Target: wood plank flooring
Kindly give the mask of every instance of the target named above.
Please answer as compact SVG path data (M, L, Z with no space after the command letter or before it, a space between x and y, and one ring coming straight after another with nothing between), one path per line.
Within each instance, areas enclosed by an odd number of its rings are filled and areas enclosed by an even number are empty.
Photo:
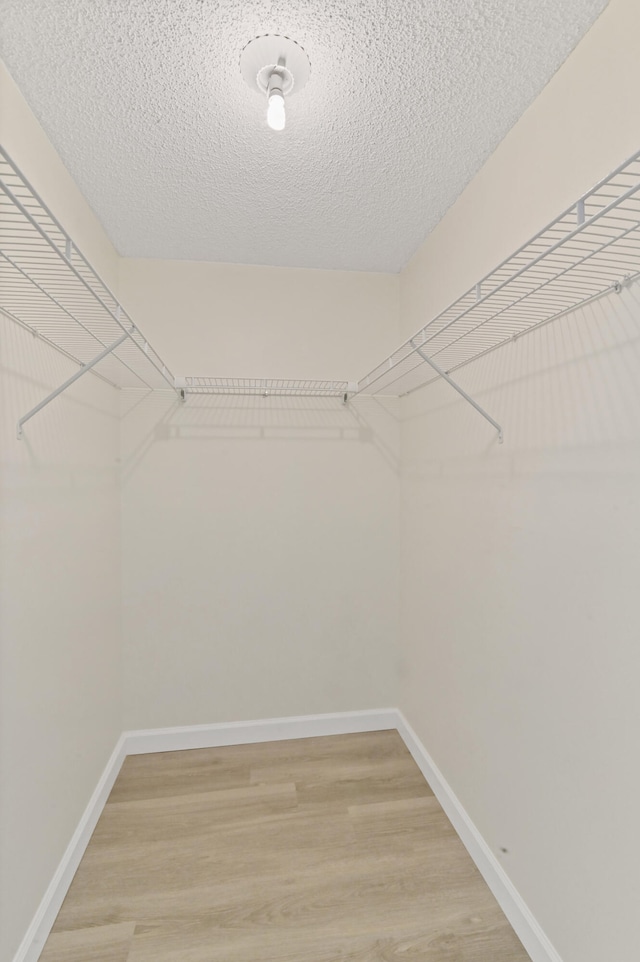
M127 757L41 956L41 962L455 962L527 962L528 957L456 835L396 731L391 731Z

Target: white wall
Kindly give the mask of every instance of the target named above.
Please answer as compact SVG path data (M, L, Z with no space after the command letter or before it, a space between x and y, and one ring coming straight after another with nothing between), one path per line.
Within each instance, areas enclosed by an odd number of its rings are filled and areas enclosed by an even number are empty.
M527 336L456 373L460 382L505 428L504 446L497 444L494 430L443 383L427 388L408 403L403 428L401 706L565 962L627 962L638 957L637 907L640 902L637 814L640 785L637 740L640 724L637 574L640 569L640 284L613 296ZM401 319L405 336L412 333L640 146L640 118L635 97L640 84L640 6L633 0L615 0L415 256L401 278Z
M16 420L78 368L69 361L0 314L0 531L0 850L0 960L11 960L49 883L121 731L121 644L119 580L118 397L115 390L89 374L25 426L25 440L15 440ZM116 254L6 72L0 63L0 141L72 233L80 246L112 283L117 279Z
M126 727L153 727L395 705L399 524L398 425L394 412L376 403L354 402L345 408L337 399L190 397L185 405L156 396L133 406L123 419L123 572ZM398 341L398 276L185 263L124 260L121 264L120 290L123 303L178 375L199 375L356 379Z

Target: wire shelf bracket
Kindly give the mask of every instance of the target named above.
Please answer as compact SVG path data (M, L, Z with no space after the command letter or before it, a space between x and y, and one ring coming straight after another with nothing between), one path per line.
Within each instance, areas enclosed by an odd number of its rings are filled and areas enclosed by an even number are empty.
M109 355L125 341L129 334L126 332L112 344L108 346L92 360L85 364L62 384L48 395L25 415L18 420L16 434L18 440L23 439L23 425L92 368L103 359Z
M419 347L412 340L411 342L416 351L431 368L441 377L456 391L498 431L498 442L503 443L503 428L466 392L431 358Z

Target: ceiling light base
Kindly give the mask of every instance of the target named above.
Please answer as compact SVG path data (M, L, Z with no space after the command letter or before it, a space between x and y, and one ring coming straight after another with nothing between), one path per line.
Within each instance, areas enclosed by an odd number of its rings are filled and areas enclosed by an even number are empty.
M284 97L296 93L304 87L310 75L310 61L304 49L296 42L289 37L271 34L267 34L253 39L242 49L240 56L240 71L247 84L262 95L267 95L269 87L269 78L276 69L282 78L282 90Z

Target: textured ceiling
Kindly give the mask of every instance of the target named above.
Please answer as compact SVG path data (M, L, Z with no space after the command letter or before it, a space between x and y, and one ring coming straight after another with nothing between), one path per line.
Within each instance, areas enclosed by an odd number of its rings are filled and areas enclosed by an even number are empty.
M401 268L607 4L605 0L323 0L20 0L0 0L0 54L122 255L394 272ZM289 34L307 49L313 70L305 90L288 101L287 130L276 134L266 127L264 101L241 80L238 53L251 37L266 32Z

